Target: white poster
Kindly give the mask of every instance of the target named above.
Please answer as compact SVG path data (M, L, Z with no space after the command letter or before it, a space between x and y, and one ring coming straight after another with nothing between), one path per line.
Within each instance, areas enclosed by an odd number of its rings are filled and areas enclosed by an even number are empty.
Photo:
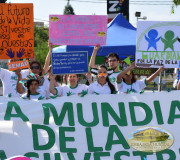
M180 148L180 131L179 127L180 121L180 91L174 91L170 92L146 92L142 94L135 93L115 95L88 95L81 97L76 95L65 97L61 97L54 99L37 101L32 101L14 98L10 98L0 97L0 159L3 160L12 156L19 155L30 157L33 160L122 160L168 160L178 160L180 156L179 150Z
M159 68L163 66L166 68L179 68L180 66L180 22L172 22L160 21L162 22L154 21L140 21L139 20L137 29L136 50L136 66L138 67L142 67L149 68L147 67L154 68Z

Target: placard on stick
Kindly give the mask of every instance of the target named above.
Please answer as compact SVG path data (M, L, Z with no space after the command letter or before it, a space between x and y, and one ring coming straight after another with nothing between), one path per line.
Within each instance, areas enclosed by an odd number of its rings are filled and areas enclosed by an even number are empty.
M16 3L12 3L4 4L0 3L0 59L16 59L33 58L34 56L34 28L33 9L33 4L27 3L22 4Z
M52 64L53 74L78 74L87 73L88 71L88 52L64 52L60 53L52 53Z
M9 71L14 71L14 70L28 68L29 67L29 63L27 59L26 61L20 61L9 63L8 62L8 67Z
M107 16L97 15L50 15L49 18L49 41L55 45L98 45L96 44L104 45L106 44L107 26Z
M180 33L179 35L180 27L180 22L172 21L165 21L161 22L151 21L142 22L138 21L137 34L136 55L136 66L138 67L153 68L158 68L163 66L166 68L177 68L179 67L180 55Z

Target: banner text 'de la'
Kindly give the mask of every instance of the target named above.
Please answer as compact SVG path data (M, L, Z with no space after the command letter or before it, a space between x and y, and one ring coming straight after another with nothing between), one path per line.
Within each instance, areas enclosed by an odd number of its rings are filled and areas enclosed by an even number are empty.
M130 95L125 94L119 95L87 95L84 97L75 96L69 97L61 97L54 100L44 100L36 102L26 100L12 99L10 102L8 98L0 98L1 102L0 106L1 110L1 114L0 118L1 124L0 128L2 132L1 133L1 158L9 157L18 154L28 156L34 160L38 159L42 160L53 159L59 160L63 159L72 160L70 159L99 160L105 158L111 160L117 160L123 158L127 158L131 160L138 160L143 158L147 158L155 160L171 158L175 160L179 157L179 143L180 138L177 128L179 124L178 122L180 118L180 102L178 98L179 91L175 92L134 94ZM153 127L164 128L163 132L166 130L172 133L174 143L166 149L155 153L147 152L143 152L133 149L128 143L128 135L138 128L143 126L149 127L151 131ZM150 144L160 146L161 142L157 141ZM134 147L135 142L131 141ZM168 141L164 143L168 145ZM17 148L17 143L19 147Z

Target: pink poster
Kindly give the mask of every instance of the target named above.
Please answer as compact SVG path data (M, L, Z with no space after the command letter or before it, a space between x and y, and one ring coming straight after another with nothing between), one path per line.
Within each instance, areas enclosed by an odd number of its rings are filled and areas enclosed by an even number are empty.
M102 45L106 45L107 27L107 16L97 15L50 15L49 18L49 38L50 42L54 45L95 45L99 44Z

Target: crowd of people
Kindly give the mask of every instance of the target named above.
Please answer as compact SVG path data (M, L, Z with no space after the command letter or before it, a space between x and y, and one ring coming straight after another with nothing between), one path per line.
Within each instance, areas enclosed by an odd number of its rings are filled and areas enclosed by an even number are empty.
M138 80L132 70L135 68L135 62L132 62L130 66L123 70L119 70L119 58L118 54L114 53L110 53L107 57L108 67L105 65L101 65L97 66L95 63L96 56L99 49L100 45L95 46L90 60L89 67L91 68L89 73L86 74L88 85L84 84L78 84L78 74L70 74L66 75L67 84L61 84L57 82L57 75L53 75L52 71L52 67L50 64L53 44L49 43L49 51L46 58L45 63L43 68L37 60L31 60L29 66L31 66L27 69L12 71L6 69L0 68L0 78L3 84L3 96L10 97L20 97L24 99L33 100L37 100L46 99L64 96L68 96L76 94L78 95L82 94L114 94L134 92L136 93L142 90L162 72L166 68L160 68L153 74L147 78L141 79ZM97 76L96 81L93 80L91 75ZM9 62L20 61L18 60L11 59ZM180 81L176 87L180 90Z

